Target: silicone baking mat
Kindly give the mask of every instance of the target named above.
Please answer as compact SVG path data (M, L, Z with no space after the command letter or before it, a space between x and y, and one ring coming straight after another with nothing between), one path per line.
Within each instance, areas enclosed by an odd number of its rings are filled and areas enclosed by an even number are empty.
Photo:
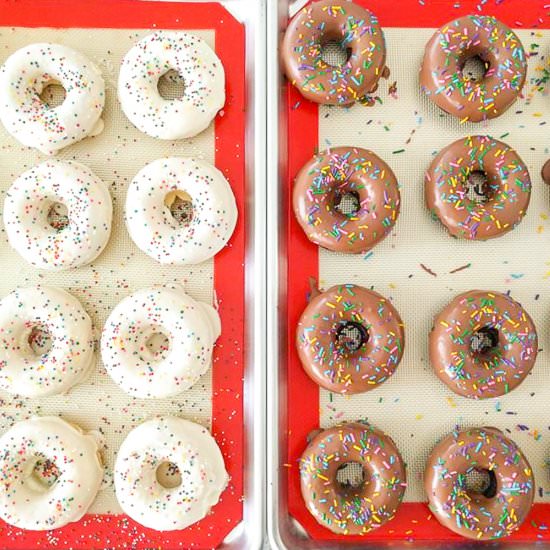
M438 524L425 503L422 476L427 458L434 444L456 426L497 426L518 443L530 460L536 479L536 503L530 516L512 540L550 540L550 420L547 409L550 398L550 355L544 350L549 343L550 275L550 189L541 180L540 169L549 156L549 134L550 4L490 1L480 2L405 1L392 3L358 0L377 15L385 31L390 77L381 83L372 107L357 104L349 108L317 106L302 98L294 88L288 86L289 190L299 168L318 150L350 144L372 150L389 163L401 184L402 212L392 234L366 255L345 255L317 248L304 237L289 205L288 266L289 363L288 372L289 512L313 538L324 541L342 538L319 526L304 507L299 486L298 460L311 429L364 418L393 436L407 464L408 484L404 502L394 521L360 540L396 539L443 540L460 538ZM319 389L303 372L294 348L295 325L307 302L310 276L317 279L322 290L339 283L355 283L371 288L391 299L405 321L405 355L393 378L366 394L343 396ZM511 293L532 314L539 333L540 351L534 371L516 391L497 399L474 401L456 395L438 380L429 364L427 340L434 315L457 294L477 287ZM425 44L436 28L453 19L469 13L494 14L516 30L530 56L527 82L522 97L504 116L483 124L462 123L437 109L419 90L418 73ZM439 149L458 138L475 133L491 135L515 147L528 166L534 186L527 216L515 231L499 239L483 243L452 239L441 224L432 220L424 204L423 173Z
M105 441L105 482L87 515L81 521L53 531L40 533L26 532L0 523L0 546L5 548L54 547L216 547L242 519L243 467L244 270L244 160L244 28L218 4L136 2L123 0L80 2L53 0L39 3L26 0L16 2L0 2L0 63L21 46L40 41L58 42L82 51L100 67L106 82L105 130L97 137L88 139L60 151L58 159L79 161L89 166L110 188L114 206L113 230L107 248L92 265L56 274L30 268L9 246L3 228L0 237L0 260L4 274L0 280L0 296L4 296L15 287L39 284L61 286L79 298L92 318L97 338L110 311L119 301L136 290L153 285L181 285L192 297L219 306L223 332L215 347L213 366L191 389L172 399L137 399L126 395L108 376L97 353L95 370L88 380L62 396L27 400L0 393L0 433L17 421L36 415L55 414L90 430L100 430ZM171 414L198 422L210 428L222 450L231 481L210 516L185 530L163 533L144 528L123 515L113 491L112 470L119 445L133 427L158 414ZM140 168L152 160L165 156L194 156L216 164L229 180L237 201L240 221L227 247L212 260L193 266L161 266L140 251L129 238L123 219L124 200L128 184ZM121 57L142 37L156 29L186 29L202 37L220 56L226 73L226 105L209 128L195 138L177 141L158 141L139 132L123 115L115 92ZM19 174L45 159L41 154L21 146L1 128L0 133L0 209L8 187ZM231 271L230 283L222 275Z

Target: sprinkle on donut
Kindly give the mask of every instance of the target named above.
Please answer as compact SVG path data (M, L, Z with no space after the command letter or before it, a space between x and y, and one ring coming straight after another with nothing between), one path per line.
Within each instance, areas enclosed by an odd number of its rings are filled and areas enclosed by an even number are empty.
M293 208L298 221L305 233L311 241L329 250L352 253L363 253L371 249L391 232L400 213L400 194L396 178L392 170L384 161L371 151L353 147L337 147L319 153L309 160L302 168L296 177L293 193Z
M223 456L215 440L204 427L181 418L165 416L147 421L134 428L127 436L121 446L116 459L114 479L117 498L124 512L140 524L159 531L167 531L183 529L205 517L218 501L228 482ZM168 466L179 475L179 479L172 479L169 486L158 472L164 466Z
M108 188L88 167L76 162L65 162L53 159L35 166L18 177L8 190L4 204L4 221L10 245L31 265L46 270L61 270L79 267L92 262L105 248L110 237L112 218L112 201ZM67 225L56 226L48 217L54 207L61 204L67 208Z
M99 454L100 448L96 435L83 433L80 428L55 416L45 416L19 422L12 426L0 439L0 517L9 524L22 529L38 531L56 529L82 518L92 503L102 483L103 469ZM43 479L36 477L35 470L38 463L42 464ZM42 481L45 477L52 485Z
M301 490L306 506L318 523L336 533L346 535L365 535L392 520L403 498L406 486L406 476L405 467L399 451L390 437L374 427L360 423L346 423L317 433L313 438L301 456L300 463ZM361 478L358 483L341 483L338 479L339 471L351 464L361 467Z
M318 103L336 105L346 105L359 100L376 89L378 81L384 72L386 53L384 37L376 16L368 10L350 1L321 0L307 5L290 22L285 34L282 46L282 57L288 79L298 88L304 97ZM342 65L334 66L322 60L323 47L330 41L336 41L348 54L348 58Z
M194 136L206 129L219 110L223 107L225 100L225 80L224 69L220 60L211 48L199 37L189 33L174 31L157 31L141 39L124 57L119 74L118 93L122 109L130 121L142 132L159 139L180 139ZM176 71L184 82L183 96L171 99L166 99L160 95L158 88L159 79L171 70Z
M492 16L472 15L456 19L445 25L433 35L426 48L420 74L421 87L431 100L443 110L463 121L477 122L498 117L513 104L521 92L526 78L527 68L526 55L520 40L512 30ZM479 82L466 77L463 73L464 63L472 57L477 57L485 63L486 73Z
M77 299L62 289L54 287L37 286L16 289L0 301L0 387L10 393L33 398L58 394L68 391L71 387L85 379L94 363L94 343L91 319ZM49 349L41 351L33 349L33 335L44 334L52 341Z
M104 326L101 339L101 352L104 365L113 380L128 394L142 398L159 398L173 396L189 388L207 371L211 364L213 346L221 331L219 314L210 305L196 301L184 293L181 288L159 288L142 289L123 299L112 311ZM152 353L151 342L162 337L167 341L159 353Z
M171 157L158 159L148 164L139 171L132 181L128 189L125 206L125 217L130 237L141 250L157 261L164 264L196 264L211 258L227 244L235 228L238 215L236 203L230 184L216 167L200 159L180 157ZM168 204L178 196L191 207L191 218L183 221L178 220L173 216Z
M61 149L88 136L99 134L103 128L101 117L105 101L105 83L99 70L94 63L80 52L59 44L37 43L22 48L11 55L0 69L0 119L8 132L24 145L35 148L47 155L52 155ZM39 98L45 87L58 81L65 90L66 95L62 104L53 109Z
M434 217L440 220L452 236L473 240L485 240L501 236L515 228L526 214L531 194L531 181L527 167L516 151L504 143L489 136L474 135L459 139L441 150L432 162L425 175L425 198L427 206ZM470 197L469 192L475 172L487 179L481 190L477 192L479 200Z
M531 467L525 456L513 441L509 439L498 429L489 427L456 430L436 445L427 463L424 480L430 508L436 517L445 527L467 538L478 540L492 540L508 536L517 530L526 518L533 504L535 484ZM468 487L467 476L473 472L486 475L489 479L487 486L474 490Z
M460 294L447 305L436 317L429 340L430 346L430 359L436 375L455 392L466 397L481 399L499 396L510 392L522 382L534 366L538 351L538 342L536 328L530 316L520 304L507 295L498 292L477 290Z
M397 311L387 299L375 292L353 284L335 286L314 297L303 312L298 323L296 338L296 343L300 359L307 374L318 384L330 391L351 394L372 390L389 379L393 375L401 360L404 348L404 334L403 323Z

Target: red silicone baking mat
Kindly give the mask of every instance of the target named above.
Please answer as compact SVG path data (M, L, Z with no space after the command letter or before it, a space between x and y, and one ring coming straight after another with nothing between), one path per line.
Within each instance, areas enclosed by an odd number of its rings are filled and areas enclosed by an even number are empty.
M287 430L288 507L290 515L301 525L312 539L319 541L380 541L384 540L439 541L464 540L440 525L430 512L426 504L420 500L404 502L393 521L366 537L343 537L332 533L318 524L306 509L301 495L298 466L299 458L305 447L308 434L319 426L323 408L327 406L316 384L309 379L302 368L294 346L297 321L307 303L311 277L323 283L322 271L332 279L335 274L345 278L347 273L357 273L346 265L345 256L341 255L327 269L328 254L308 241L295 219L289 198L295 176L304 163L317 151L332 145L326 135L347 136L347 144L365 146L380 154L380 141L369 142L363 137L356 136L368 133L368 124L377 124L376 106L364 109L364 129L349 131L337 127L341 120L332 108L330 122L323 122L330 112L304 99L295 88L286 83L286 108L288 145L287 184L283 197L288 228L285 232L287 255L287 337L288 348L286 412ZM354 0L376 13L383 28L423 29L436 28L457 17L469 14L492 14L515 29L532 30L523 35L524 46L531 56L530 63L539 64L541 79L535 92L530 82L523 92L545 94L545 109L549 108L547 83L548 79L547 50L540 51L537 42L537 30L550 29L550 3L542 1L502 0L405 0L390 2L383 0ZM538 501L520 530L506 540L512 541L550 541L550 505L546 495L543 502ZM517 441L519 432L528 431L549 459L547 433L539 433L522 424L520 417L503 416L508 424L513 421L516 432L510 436ZM396 139L393 150L382 147L382 157L391 165L396 155L406 150L409 141ZM349 418L353 396L346 406L345 398L338 402L347 412L342 414L335 403L328 424ZM387 431L391 434L392 405L388 403L375 414L386 416ZM535 113L526 123L535 125L546 124L547 113ZM544 479L539 479L537 490L542 493L548 490L548 469L542 468ZM359 284L369 283L369 267L367 255ZM521 283L522 273L516 272L509 276L506 284ZM491 134L491 124L477 126L476 133ZM404 183L415 188L422 195L422 180ZM498 402L493 402L490 407L503 407L502 415L515 415ZM429 434L433 444L447 432ZM362 410L360 418L373 418L370 410ZM548 431L548 417L540 418L541 426ZM424 272L427 277L424 290L429 287L432 275ZM542 130L541 135L547 139L541 148L547 147L549 135ZM539 283L538 289L543 293L548 283ZM394 79L390 74L388 82L380 85L387 88ZM449 396L449 406L456 407L456 400ZM541 170L539 165L533 168L532 178L539 177L533 170ZM418 395L418 399L430 399L432 395ZM407 70L417 72L419 66L411 66ZM379 101L392 101L396 98L383 97ZM382 293L388 295L392 292L386 286ZM411 433L422 428L411 425ZM393 274L388 271L387 282L392 280ZM404 230L398 221L396 232ZM465 135L474 131L469 128L464 130ZM452 268L461 265L461 257ZM482 286L490 285L490 277ZM385 129L390 132L394 129L389 125ZM384 270L378 266L378 276ZM341 279L341 283L356 282ZM419 368L418 364L406 368ZM484 425L481 416L478 424ZM533 244L533 254L538 252ZM385 254L392 245L388 244Z
M158 29L207 30L215 32L215 49L224 66L226 78L226 104L214 121L215 152L212 158L231 184L237 203L239 217L236 229L228 245L215 258L213 264L213 285L222 325L222 333L215 346L211 386L211 430L222 451L230 479L229 485L210 515L185 530L161 533L141 526L123 514L88 514L80 521L54 531L33 532L16 529L4 523L0 524L0 548L26 549L37 547L62 548L196 548L216 548L243 519L243 466L245 443L243 425L243 382L245 354L245 153L245 27L217 3L179 3L124 0L0 0L0 29L6 37L12 28L91 29L116 29L153 30ZM119 67L114 67L112 76L115 80ZM78 285L78 273L74 272L74 284ZM118 268L123 282L124 267ZM169 276L169 269L162 272ZM98 415L104 414L99 407Z

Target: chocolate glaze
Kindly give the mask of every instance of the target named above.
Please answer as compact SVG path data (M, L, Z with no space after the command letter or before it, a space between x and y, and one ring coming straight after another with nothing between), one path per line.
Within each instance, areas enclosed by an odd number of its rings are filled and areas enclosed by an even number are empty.
M452 236L473 240L485 240L500 236L512 230L523 219L530 201L531 181L526 165L516 152L506 144L488 136L468 136L452 143L440 151L432 162L425 175L425 198L427 206L433 214L445 225ZM469 184L473 172L483 172L487 179L485 190L486 202L477 202L467 197Z
M373 152L359 148L345 147L338 147L318 153L302 167L296 178L293 193L293 208L298 221L310 240L325 248L336 251L354 253L364 253L381 241L392 229L399 215L400 207L400 195L396 178L389 166ZM358 211L349 214L337 210L337 205L344 195L354 195L359 205Z
M465 537L478 540L487 540L500 538L508 535L518 529L528 514L533 502L535 485L532 470L526 458L516 444L495 428L475 428L454 432L438 443L432 451L425 470L425 487L431 511L445 527ZM482 493L473 492L466 487L466 474L473 470L493 472L495 482L489 494L487 490Z
M330 391L351 394L369 391L387 380L395 371L402 357L404 346L404 336L403 323L397 311L388 300L377 293L356 285L348 284L334 286L311 300L300 318L297 329L296 343L299 356L306 373L319 385ZM360 347L353 346L346 340L342 328L352 326L362 335Z
M526 78L527 66L526 55L520 40L512 30L492 16L470 15L451 21L436 32L427 44L420 72L420 86L429 98L444 111L465 121L477 122L497 117L505 111L515 102L523 87ZM488 66L484 78L479 81L473 81L465 77L462 70L466 60L473 57L479 57Z
M358 5L346 0L322 0L308 5L298 12L289 24L282 43L282 59L287 77L292 84L296 86L303 96L312 101L323 104L344 105L355 102L374 89L384 69L386 51L383 33L374 14ZM337 66L328 65L322 58L322 49L329 41L338 41L343 49L348 50L349 58L344 64Z
M372 426L359 423L347 423L319 432L311 441L302 455L300 462L301 488L303 497L308 509L318 522L335 533L347 535L363 535L385 524L393 518L403 498L406 485L406 472L400 453L391 438ZM337 480L337 473L341 467L350 462L357 463L363 467L363 484L358 487L340 484Z
M533 322L527 312L509 296L498 292L475 290L458 295L436 316L429 340L429 347L431 364L438 377L455 392L466 397L477 399L496 397L510 392L520 384L534 366L538 349L537 333ZM484 340L486 345L475 351L476 345Z

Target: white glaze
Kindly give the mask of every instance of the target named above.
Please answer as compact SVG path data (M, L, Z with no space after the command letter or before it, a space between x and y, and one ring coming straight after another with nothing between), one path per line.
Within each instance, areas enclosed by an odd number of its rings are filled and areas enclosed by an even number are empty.
M221 330L219 315L211 306L195 300L187 295L179 288L149 288L140 290L121 301L112 312L106 322L101 339L101 352L104 365L113 380L128 394L143 398L159 398L177 395L192 386L211 365L213 345ZM169 345L164 357L155 357L145 344L155 334L163 334L168 337Z
M103 110L105 99L105 84L100 72L93 62L79 52L60 44L36 43L22 48L11 55L0 69L0 119L8 132L24 145L35 148L47 155L55 154L59 150L88 136L98 134L104 125L100 118ZM66 93L65 100L58 107L50 108L39 97L45 87L54 81L62 85Z
M17 423L0 438L0 517L8 523L22 529L31 530L47 530L61 527L71 522L77 521L84 515L96 496L102 482L103 470L98 454L99 450L98 443L93 436L85 434L77 427L57 417L37 417ZM38 459L48 459L54 462L61 474L53 486L49 488L43 486L32 474Z
M234 231L238 214L234 195L228 182L217 168L203 160L181 157L173 157L155 160L141 169L130 184L126 197L125 214L128 230L132 239L141 250L160 263L173 264L196 264L211 258L225 246ZM192 202L192 220L184 225L175 220L165 202L167 195L176 191L186 194Z
M35 267L48 270L60 270L78 267L92 262L104 249L110 236L112 217L112 200L106 185L85 166L75 162L64 162L52 159L39 164L21 175L8 190L4 205L4 222L8 239L12 247L28 262ZM59 230L51 227L47 218L49 210L54 203L63 203L68 209L69 226Z
M212 506L216 504L228 481L228 477L221 452L215 440L204 427L186 420L174 417L164 417L144 422L129 433L118 452L115 468L115 487L118 500L125 513L142 525L161 531L183 529L205 517ZM157 481L156 470L164 461L177 465L183 481L177 488L166 489Z
M132 48L124 57L119 74L118 93L122 109L130 121L141 131L153 137L163 139L177 139L191 137L205 130L225 102L225 77L223 67L220 60L208 45L198 37L184 32L170 31L158 31L145 37ZM181 98L165 99L160 95L157 87L159 79L170 70L176 71L184 80L184 92Z
M10 393L30 397L46 396L65 392L87 376L92 365L94 353L94 345L91 319L77 299L60 288L36 286L16 289L0 301L0 387ZM51 349L46 353L39 356L34 354L29 344L29 337L34 326L44 327L51 336Z

